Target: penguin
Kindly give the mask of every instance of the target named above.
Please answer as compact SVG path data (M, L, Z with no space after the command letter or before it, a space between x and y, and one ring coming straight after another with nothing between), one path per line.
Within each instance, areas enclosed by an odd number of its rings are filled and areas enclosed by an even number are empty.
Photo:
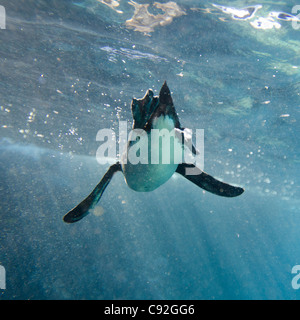
M179 119L174 106L170 91L165 81L157 97L150 88L142 99L137 99L133 98L131 105L131 110L133 118L133 125L131 133L135 137L129 137L126 149L119 160L115 164L111 165L98 184L90 194L81 202L63 217L63 221L67 223L73 223L83 219L96 205L116 172L122 172L124 176L125 181L130 188L138 192L149 192L155 190L171 178L174 173L179 174L199 187L209 192L219 196L228 197L235 197L241 195L244 191L242 187L235 186L219 181L203 171L192 163L181 162L184 145L186 129L181 127ZM175 134L170 144L166 146L159 140L154 140L152 133L155 129L159 131L164 129L167 133L174 130ZM145 157L139 157L138 162L134 161L130 161L130 155L134 155L141 154L143 149L145 152ZM199 154L193 144L190 149L194 155ZM168 161L162 161L165 152L169 157ZM175 159L176 153L180 153L178 159ZM159 142L154 145L153 141Z

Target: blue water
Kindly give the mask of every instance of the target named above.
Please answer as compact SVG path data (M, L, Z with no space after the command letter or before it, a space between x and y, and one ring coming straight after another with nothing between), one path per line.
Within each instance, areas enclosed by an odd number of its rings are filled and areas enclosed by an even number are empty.
M139 4L149 4L147 16L140 20L134 18L135 5L124 0L105 2L120 5L113 7L96 0L72 1L32 1L0 0L6 11L6 29L0 29L0 190L1 194L0 227L0 264L6 269L6 290L0 290L0 299L300 299L300 291L292 287L292 268L300 263L299 165L300 49L300 22L270 19L270 12L291 13L297 1L221 1L218 5L239 8L261 4L261 8L249 19L237 19L206 1L178 1L172 17L166 7L153 6L154 1L139 0ZM141 98L149 87L157 94L164 80L168 82L182 126L195 130L205 129L205 171L222 180L245 188L244 194L231 200L206 193L177 174L154 192L138 193L128 188L121 173L117 173L105 192L96 211L77 223L69 225L62 221L62 216L88 195L109 167L96 162L96 151L100 144L95 138L99 129L111 128L118 132L119 119L131 123L130 104L132 97ZM259 28L255 22L259 18L268 18L268 23Z

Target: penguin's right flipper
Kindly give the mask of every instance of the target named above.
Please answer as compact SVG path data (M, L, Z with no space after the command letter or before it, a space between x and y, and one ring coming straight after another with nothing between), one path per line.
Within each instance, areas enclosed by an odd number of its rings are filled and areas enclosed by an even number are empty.
M192 182L201 188L211 193L215 194L219 196L228 197L235 197L241 195L244 191L244 189L240 187L230 185L226 183L220 181L209 175L198 168L191 164L182 163L178 165L176 172L180 174L190 181ZM191 169L192 174L187 174L186 169Z
M86 197L83 201L74 208L67 213L63 218L64 222L68 223L72 223L76 222L80 220L88 214L90 209L93 209L100 199L105 189L111 180L113 176L116 172L121 171L121 166L119 162L117 162L117 163L111 166L107 171L99 183L90 194L90 195Z

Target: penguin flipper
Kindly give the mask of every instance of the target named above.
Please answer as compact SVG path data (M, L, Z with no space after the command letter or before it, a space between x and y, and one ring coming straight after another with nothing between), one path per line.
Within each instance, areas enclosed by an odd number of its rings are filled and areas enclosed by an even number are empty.
M192 182L201 188L216 195L226 197L235 197L241 195L244 191L244 189L240 187L236 187L223 182L219 181L196 167L192 164L182 163L178 165L176 172L180 174L190 181ZM187 174L187 169L190 169L192 174Z
M110 167L105 174L99 183L90 194L89 196L88 196L80 203L74 208L71 210L63 217L63 221L67 223L72 223L76 222L80 220L88 214L90 209L94 208L100 199L105 189L111 180L113 176L116 172L121 171L121 166L119 162L117 162L117 163L111 166Z

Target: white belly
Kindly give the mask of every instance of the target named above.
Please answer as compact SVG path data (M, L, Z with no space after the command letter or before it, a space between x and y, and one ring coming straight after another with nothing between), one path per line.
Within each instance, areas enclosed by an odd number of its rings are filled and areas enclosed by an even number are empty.
M174 128L174 123L172 119L167 116L162 116L155 119L152 124L153 129L159 129L154 132L153 130L147 135L146 139L140 138L140 148L138 148L138 144L127 149L127 157L123 155L121 161L123 173L127 184L132 189L136 191L153 191L168 180L176 170L178 165L181 161L182 157L182 145L172 132ZM135 161L130 161L130 155L132 150L135 154L138 149L141 160L142 163L131 163ZM127 163L125 163L124 159L127 159ZM143 149L145 151L142 156ZM161 129L167 129L164 131Z

